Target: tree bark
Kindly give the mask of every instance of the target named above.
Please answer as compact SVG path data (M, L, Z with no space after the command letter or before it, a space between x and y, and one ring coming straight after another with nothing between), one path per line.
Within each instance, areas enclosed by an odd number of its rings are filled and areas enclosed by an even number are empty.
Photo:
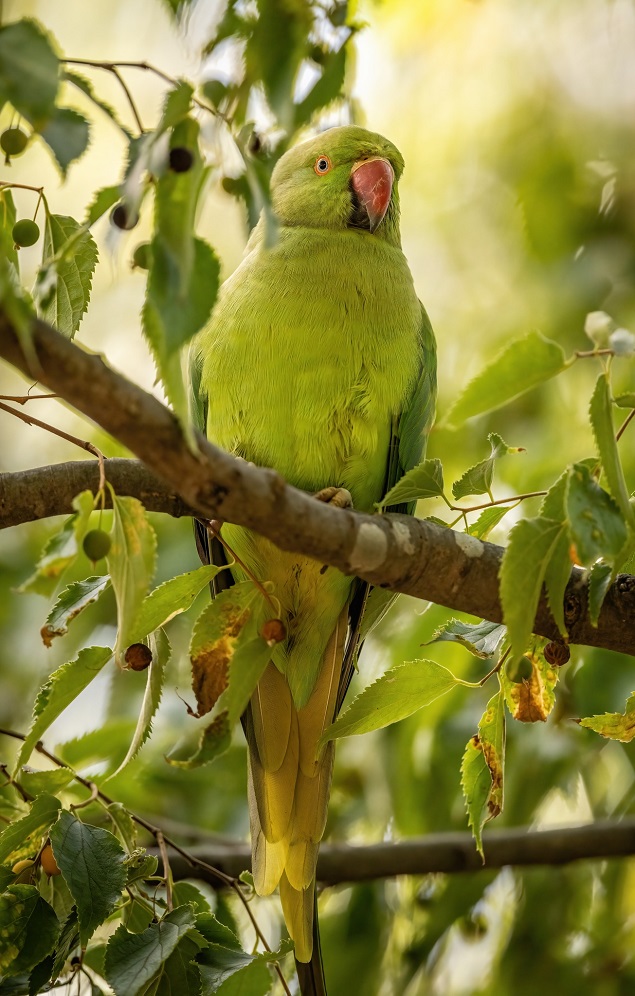
M266 536L284 550L303 554L381 587L408 594L497 622L502 621L498 577L503 548L428 522L401 515L371 516L331 507L286 484L275 471L257 467L221 451L198 434L195 448L189 444L175 416L159 401L108 367L100 357L84 351L39 320L33 322L33 343L39 367L32 370L9 318L0 310L0 354L29 377L38 379L134 452L164 484L153 484L144 473L136 484L130 471L125 488L130 492L180 495L183 502L202 517L234 522ZM566 591L564 611L571 642L635 654L635 577L621 574L612 585L604 603L598 626L593 628L588 618L585 573L574 567ZM550 639L558 639L558 631L543 593L533 626L534 632ZM47 470L49 487L55 474Z

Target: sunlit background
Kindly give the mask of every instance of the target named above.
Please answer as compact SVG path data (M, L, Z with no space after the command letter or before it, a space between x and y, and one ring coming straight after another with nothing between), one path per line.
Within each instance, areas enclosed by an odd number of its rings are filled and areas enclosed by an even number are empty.
M561 343L567 354L590 348L583 326L587 312L603 309L625 328L635 329L635 4L629 0L388 0L361 4L352 89L358 121L394 140L407 162L401 188L403 246L439 341L439 420L463 386L507 341L535 328ZM635 983L631 954L635 904L635 863L626 861L567 868L411 879L328 892L322 908L330 992L450 996L469 994L627 993ZM632 811L635 795L632 748L603 741L574 724L571 718L622 708L635 674L632 659L582 647L562 674L556 711L541 728L509 725L505 811L498 826L573 824ZM467 827L458 778L461 755L491 692L459 689L397 726L339 746L327 838L359 842ZM549 487L566 463L594 454L586 410L598 368L583 362L503 410L454 430L435 429L428 454L441 458L449 483L489 452L487 433L494 430L526 452L504 458L496 468L496 498ZM109 792L140 811L232 836L246 837L245 750L241 741L212 768L176 771L162 760L187 719L177 691L188 696L188 615L170 623L176 655L152 740L129 772L109 783ZM4 21L32 15L49 29L68 58L148 61L174 76L200 81L217 68L200 62L199 50L223 4L200 0L180 34L158 0L3 1ZM40 596L13 593L28 575L53 522L16 527L0 534L1 724L25 730L38 684L82 646L113 640L113 604L106 598L57 646L45 650L38 635L48 607ZM77 340L148 390L160 391L139 324L145 274L130 267L132 251L150 230L144 217L132 233L115 232L105 217L93 230L101 251L91 303ZM125 755L143 690L143 675L111 672L103 675L51 728L45 741L84 771L103 771L106 758ZM95 190L120 180L124 147L121 134L68 88L67 100L95 120L90 149L63 184L41 142L0 172L1 178L44 188L52 211L81 218ZM475 681L486 667L453 643L421 648L450 612L403 599L364 653L360 685L393 663L428 655ZM0 472L84 457L81 450L0 413ZM247 237L246 217L213 173L198 232L216 248L226 275L238 262ZM197 565L190 524L153 517L160 541L158 581ZM145 124L156 122L165 88L153 74L130 68L125 74ZM122 452L115 443L55 402L45 402L36 414L102 447L108 456ZM120 89L109 73L86 69L98 92L129 120ZM24 393L24 380L2 366L0 394ZM617 385L635 390L634 361L615 365ZM20 250L27 283L35 274L42 248ZM629 483L635 484L633 432L621 450ZM19 215L33 216L35 194L15 191ZM272 933L279 929L273 901L258 903ZM507 517L492 538L502 543L517 512ZM218 138L208 130L208 154L218 160ZM441 514L441 507L421 505L420 514Z

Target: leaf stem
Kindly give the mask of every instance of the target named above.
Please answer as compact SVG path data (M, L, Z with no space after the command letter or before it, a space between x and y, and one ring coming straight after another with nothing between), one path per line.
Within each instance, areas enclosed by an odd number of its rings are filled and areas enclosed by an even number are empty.
M0 188L12 188L28 190L38 193L40 198L43 196L44 187L38 187L31 185L10 181L0 181ZM39 200L38 205L39 207Z
M615 356L614 349L606 348L601 349L597 349L585 351L575 351L574 355L574 359L589 358L593 358L603 356Z
M56 394L46 394L30 395L28 394L23 396L0 395L0 401L7 401L23 405L29 401L33 400L50 399L56 399L60 396Z
M616 434L616 442L618 442L629 424L635 416L635 408L633 408L627 416L619 429Z
M457 505L449 505L450 509L462 513L467 513L481 510L493 506L521 501L529 498L545 496L548 491L542 490L522 494L506 498L499 499L476 505L465 508Z
M205 520L201 519L200 521L214 536L244 572L261 593L277 616L280 612L280 604L276 605L271 596L263 585L223 538L221 535L221 523L217 520Z
M166 844L166 841L163 832L159 830L155 836L156 841L161 855L163 868L163 875L165 883L166 893L166 903L168 911L173 911L172 876Z

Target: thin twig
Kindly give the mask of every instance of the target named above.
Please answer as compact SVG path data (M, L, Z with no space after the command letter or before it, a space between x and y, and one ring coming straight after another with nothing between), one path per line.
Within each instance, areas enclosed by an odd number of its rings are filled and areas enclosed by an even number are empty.
M614 350L610 348L599 349L584 351L575 351L574 355L576 359L585 358L592 358L600 356L614 356L615 354Z
M42 197L44 188L16 182L10 181L0 181L0 187L5 188L12 188L28 190L38 193Z
M280 602L276 605L270 594L259 580L235 552L221 535L221 523L216 520L199 520L213 535L222 545L226 551L249 578L258 589L277 615L280 613Z
M84 65L110 72L118 81L126 97L138 128L141 133L145 131L138 111L129 89L119 72L117 67L126 65L126 63L118 63L103 61L96 61L84 59L77 59L65 58L60 61L67 64Z
M37 395L26 395L22 396L0 395L0 401L7 401L23 405L32 400L47 400L60 398L58 394L39 394Z
M466 508L448 503L448 505L451 510L460 512L461 514L468 513L503 504L518 502L529 498L546 496L547 491L543 490L514 496L507 498L503 498L472 506Z
M619 441L624 432L628 425L635 416L635 407L629 413L624 421L621 426L616 435L616 442Z
M172 877L166 843L164 835L162 831L158 831L155 836L158 847L161 855L163 868L163 875L165 883L166 895L166 903L168 911L173 911Z
M69 808L75 811L86 807L99 799L99 790L97 784L88 782L91 787L91 793L90 797L82 802L76 804L72 804Z
M0 409L14 416L30 426L36 426L50 432L55 435L68 441L91 453L98 459L100 471L100 477L99 486L100 490L104 488L106 480L105 471L105 459L103 453L93 444L88 441L83 440L34 417L18 411L6 404L0 401Z
M212 875L235 892L244 907L256 933L265 950L272 951L259 927L247 900L242 892L239 880L225 873L189 852L163 833L161 829L140 816L127 809L132 820L148 831L155 840L163 856L162 844L170 847L193 867L198 867ZM34 749L58 766L72 771L75 780L91 791L91 797L95 784L81 776L66 762L46 749L40 740L35 745ZM0 734L25 742L26 738L24 734L4 728L0 728ZM274 968L287 996L291 995L280 967L276 961ZM96 797L108 806L114 803L113 799L98 789ZM166 889L169 879L166 875Z

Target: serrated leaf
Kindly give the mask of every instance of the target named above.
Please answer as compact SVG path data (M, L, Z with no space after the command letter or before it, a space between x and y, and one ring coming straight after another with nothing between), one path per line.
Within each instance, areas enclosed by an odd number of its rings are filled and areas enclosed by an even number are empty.
M230 952L211 944L199 957L199 966L203 985L202 996L211 996L216 993L222 996L264 996L270 991L272 983L271 975L264 961L244 952Z
M607 713L579 719L580 725L596 732L608 739L629 743L635 738L635 693L632 693L627 700L624 713Z
M113 513L112 544L107 557L107 562L117 605L117 634L115 654L118 663L123 666L123 654L132 641L129 636L154 574L156 563L156 535L143 506L137 499L130 497L120 497L112 493Z
M29 813L11 824L0 834L0 865L18 859L31 853L35 854L39 849L39 844L29 850L31 840L44 835L57 818L61 807L59 800L53 796L44 794L36 798L32 804ZM25 843L28 848L24 854Z
M493 506L483 510L476 521L468 527L467 533L481 540L485 540L496 526L510 510L517 507L517 503L513 504Z
M126 850L131 853L137 849L137 827L128 810L119 802L112 802L107 807L108 814L112 821L123 843Z
M609 489L627 523L635 530L635 512L629 501L629 494L626 485L614 433L611 410L610 388L607 374L603 373L599 377L590 404L590 419L600 458Z
M263 596L251 581L243 581L222 592L204 608L194 626L190 648L192 667L192 684L197 700L199 717L206 714L213 708L222 693L228 690L224 702L228 709L230 726L239 718L271 655L271 649L258 635L256 627ZM238 654L240 654L240 667L234 666ZM236 674L242 667L246 673Z
M47 978L57 979L61 972L69 956L73 950L79 946L79 928L76 908L74 905L64 921L57 944L51 969Z
M194 883L184 880L183 881L175 882L173 886L173 901L176 906L187 905L193 906L196 914L208 913L212 917L211 908L208 901L198 887ZM197 919L197 929L201 929Z
M375 507L382 508L395 504L433 497L442 497L444 488L442 461L436 459L427 459L406 473Z
M499 408L508 402L558 374L566 367L565 355L558 343L547 339L537 332L533 332L510 343L470 382L449 411L443 422L452 427L457 427L470 418Z
M382 728L409 716L423 707L428 705L457 685L466 683L456 677L446 668L432 660L415 660L390 669L360 693L334 723L327 727L320 739L320 745L340 737L355 735Z
M77 554L77 546L75 530L75 516L71 516L64 523L61 529L50 537L43 550L34 572L17 590L21 593L36 593L48 597L54 591L62 574L73 561Z
M511 531L509 541L504 553L500 573L500 597L513 657L519 657L528 645L547 568L554 554L558 550L561 537L566 528L563 523L541 517L521 520Z
M36 127L46 121L53 112L59 84L59 63L48 36L37 22L24 18L0 28L0 99L9 101L13 107Z
M141 933L132 934L122 925L117 929L108 942L105 961L105 976L117 996L139 996L153 990L148 989L149 984L158 979L166 962L183 939L195 931L195 918L191 906L182 906L168 913L157 924L152 924Z
M36 744L51 724L63 711L93 680L112 656L111 648L91 647L80 651L76 659L60 666L41 687L35 700L31 725L17 757L14 775L20 768L27 761Z
M44 264L54 265L56 280L53 292L49 296L42 312L43 319L51 324L67 337L72 339L77 331L88 305L92 284L92 279L98 256L98 249L90 233L73 218L66 216L47 214L44 232Z
M46 646L50 648L53 638L66 634L70 623L83 609L97 600L100 596L110 585L110 576L90 577L82 581L73 582L61 592L51 610L41 631L42 640Z
M56 107L40 131L40 135L52 151L63 177L65 177L70 164L81 157L88 147L90 135L89 123L83 115L76 111L66 107Z
M39 770L24 766L19 773L19 782L23 789L32 797L36 797L45 793L54 795L66 788L75 777L74 772L65 767L46 770Z
M487 620L483 620L476 624L465 623L457 619L452 619L436 631L427 645L436 642L450 641L459 643L464 646L474 655L482 659L489 659L494 656L506 632L506 627L502 624L498 624Z
M173 766L188 769L192 769L211 762L224 753L231 744L231 727L229 723L227 710L219 713L213 721L202 729L195 738L189 738L183 745L179 744L170 754L166 756L166 761ZM175 756L182 753L186 756Z
M597 626L602 606L607 593L610 587L612 579L612 570L611 565L600 560L593 565L589 573L588 582L588 604L589 618L593 626Z
M198 594L223 568L213 565L207 565L177 576L156 587L143 601L130 633L130 643L137 643L178 614L187 611Z
M635 408L635 392L626 392L619 395L613 399L615 404L619 407L628 408L630 409Z
M41 896L35 886L15 884L8 887L0 896L0 976L18 976L28 972L53 950L60 931L60 925L53 909Z
M13 273L19 280L19 258L12 234L12 230L17 218L16 209L11 188L0 188L0 228L2 249Z
M562 636L567 637L567 632L564 614L564 603L565 591L571 575L572 564L570 557L570 536L564 527L553 549L545 570L544 581L549 606L554 619Z
M461 785L465 801L469 824L478 850L484 860L482 841L482 831L486 822L500 814L503 807L503 784L505 741L505 719L503 694L500 690L490 700L479 723L478 732L468 741L461 765Z
M132 136L130 132L121 122L113 108L96 94L92 84L88 79L75 72L66 68L63 73L63 77L67 82L71 83L81 91L112 120L115 125L130 139Z
M87 209L85 225L91 226L111 208L121 198L121 189L119 185L102 188L95 193L91 202Z
M150 736L153 719L159 706L165 678L165 670L171 655L171 648L168 639L163 630L159 630L150 640L150 648L152 652L152 661L147 672L147 684L141 708L133 738L125 757L111 777L120 774L123 770L136 756L140 749Z
M491 494L494 467L496 460L512 452L520 452L521 448L509 447L498 433L489 433L488 438L491 449L490 456L467 470L458 481L453 484L452 491L454 498L458 499L472 495Z
M110 914L119 900L126 881L125 853L118 840L110 831L83 823L68 811L63 811L50 833L50 839L56 861L69 888L77 907L81 942L84 947L96 929Z
M530 723L546 721L555 703L555 687L559 678L559 668L552 666L545 658L541 646L537 643L533 649L523 656L531 664L531 673L529 677L515 682L510 678L507 666L501 669L499 676L506 703L511 714L517 721ZM548 642L543 640L542 645Z
M570 527L571 538L575 545L580 563L589 567L600 557L613 562L619 557L627 542L628 534L619 508L609 494L600 487L591 475L587 467L581 464L575 464L569 470L566 495L566 506Z

